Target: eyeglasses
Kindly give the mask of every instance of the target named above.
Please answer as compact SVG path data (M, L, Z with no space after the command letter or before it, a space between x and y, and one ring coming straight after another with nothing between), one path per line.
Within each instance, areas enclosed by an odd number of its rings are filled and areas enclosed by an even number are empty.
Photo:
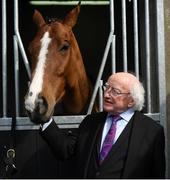
M109 93L110 91L110 95L115 96L128 95L131 93L126 93L120 92L120 90L110 86L108 83L104 83L106 84L102 86L104 91L105 92L109 90L110 90Z

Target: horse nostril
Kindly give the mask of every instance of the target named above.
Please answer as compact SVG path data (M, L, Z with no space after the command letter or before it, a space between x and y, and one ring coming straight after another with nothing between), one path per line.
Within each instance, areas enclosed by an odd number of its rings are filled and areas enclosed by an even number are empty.
M32 96L34 94L31 92L29 92L29 96Z
M46 99L43 97L38 97L36 101L36 111L38 111L38 113L42 115L46 113L48 108L48 105Z

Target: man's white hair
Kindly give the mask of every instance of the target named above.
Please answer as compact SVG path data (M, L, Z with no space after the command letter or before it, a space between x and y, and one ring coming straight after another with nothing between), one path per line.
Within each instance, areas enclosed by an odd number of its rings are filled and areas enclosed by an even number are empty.
M143 109L145 101L145 96L144 98L145 92L144 88L142 84L143 83L138 82L134 82L131 88L130 87L130 92L132 97L135 102L135 105L133 106L134 110L142 111L141 110Z

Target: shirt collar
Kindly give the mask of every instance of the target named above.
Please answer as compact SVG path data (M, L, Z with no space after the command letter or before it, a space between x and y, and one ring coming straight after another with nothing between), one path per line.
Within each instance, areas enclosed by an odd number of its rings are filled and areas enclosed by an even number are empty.
M133 108L129 108L129 109L122 113L120 113L121 118L126 121L129 122L133 115L134 115L134 111L135 112ZM110 114L107 115L110 116Z
M133 108L129 108L128 110L120 114L120 115L125 121L129 122L132 117L134 114L134 109Z

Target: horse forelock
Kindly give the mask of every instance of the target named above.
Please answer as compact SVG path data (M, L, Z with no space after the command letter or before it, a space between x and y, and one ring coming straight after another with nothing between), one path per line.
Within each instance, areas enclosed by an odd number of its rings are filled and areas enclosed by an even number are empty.
M63 21L57 18L48 18L46 21L47 24L50 25L51 25L56 22L61 22Z

